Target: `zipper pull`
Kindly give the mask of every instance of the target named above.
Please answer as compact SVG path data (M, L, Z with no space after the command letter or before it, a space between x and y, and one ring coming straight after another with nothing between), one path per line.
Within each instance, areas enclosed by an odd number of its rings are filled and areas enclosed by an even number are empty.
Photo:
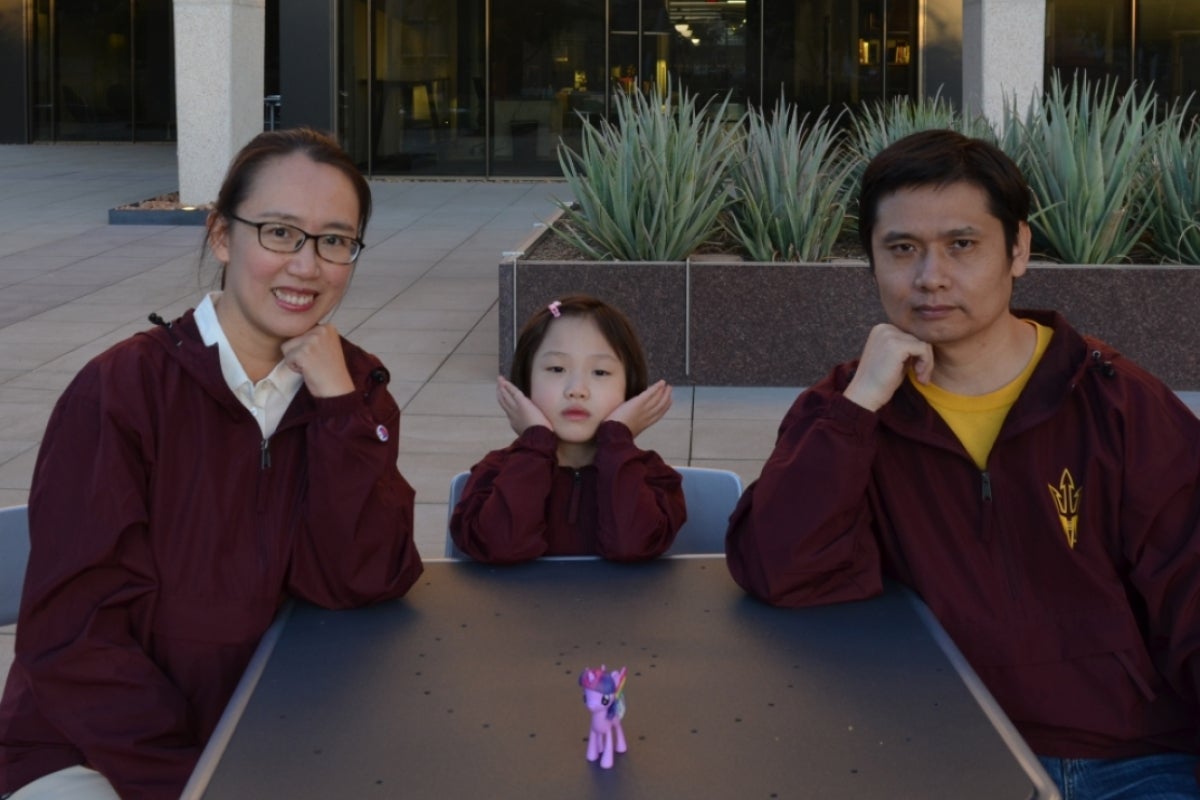
M265 438L261 440L260 449L260 469L268 469L271 465L271 460L269 450L269 439Z
M992 490L990 476L989 472L984 471L981 473L982 483L982 500L989 503L992 499Z

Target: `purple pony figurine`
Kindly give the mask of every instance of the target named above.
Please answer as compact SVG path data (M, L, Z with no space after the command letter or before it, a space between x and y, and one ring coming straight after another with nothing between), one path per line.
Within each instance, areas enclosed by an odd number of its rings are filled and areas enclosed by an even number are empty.
M623 692L626 678L626 667L609 673L603 665L597 670L587 668L580 675L579 684L584 690L583 699L592 716L586 755L588 761L596 761L599 757L602 768L612 768L614 761L614 752L623 753L628 749L621 724L626 709Z

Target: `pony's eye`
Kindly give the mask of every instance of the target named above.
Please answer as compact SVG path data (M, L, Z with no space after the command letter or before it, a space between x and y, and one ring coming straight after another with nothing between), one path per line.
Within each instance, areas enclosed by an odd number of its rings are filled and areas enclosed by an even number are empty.
M601 698L602 705L606 706L609 705L609 704L611 700L610 696L606 695Z

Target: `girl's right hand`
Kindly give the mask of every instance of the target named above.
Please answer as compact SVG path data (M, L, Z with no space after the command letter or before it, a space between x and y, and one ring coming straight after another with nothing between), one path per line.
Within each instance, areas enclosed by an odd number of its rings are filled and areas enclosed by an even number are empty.
M628 427L635 438L646 429L661 419L669 409L672 403L671 388L664 380L659 380L641 393L621 404L608 415L607 420L622 422Z
M499 376L497 383L497 401L506 414L515 433L519 436L528 428L537 425L546 427L553 431L553 427L542 411L517 387L504 377Z

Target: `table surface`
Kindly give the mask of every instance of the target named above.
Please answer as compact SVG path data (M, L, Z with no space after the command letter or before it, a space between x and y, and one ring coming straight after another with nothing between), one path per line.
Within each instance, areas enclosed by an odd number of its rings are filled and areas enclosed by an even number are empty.
M233 702L185 796L216 798L655 798L1022 798L1055 796L1054 790L931 616L911 594L894 586L871 601L797 610L774 609L745 596L731 580L721 559L684 557L631 565L592 560L547 560L503 568L460 562L432 562L405 599L365 609L333 612L298 603L259 650L260 678L248 669L244 712ZM609 771L584 759L589 719L576 681L581 668L603 664L628 668L624 727L630 748Z

